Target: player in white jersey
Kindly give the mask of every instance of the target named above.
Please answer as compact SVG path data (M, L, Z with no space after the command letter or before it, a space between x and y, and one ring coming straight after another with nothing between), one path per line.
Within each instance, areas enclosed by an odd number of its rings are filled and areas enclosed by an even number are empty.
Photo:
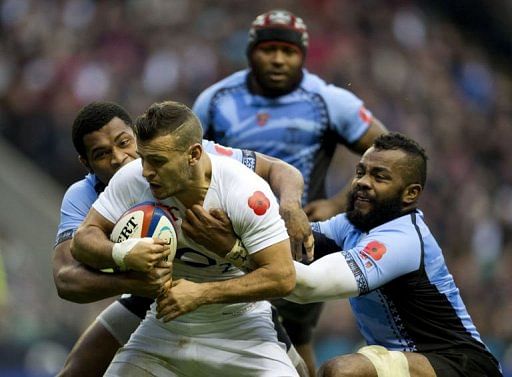
M102 191L112 176L120 167L137 158L135 141L131 128L132 120L127 111L117 104L108 102L94 102L81 109L73 124L73 142L78 153L80 160L89 171L88 176L69 187L63 199L61 211L61 221L58 228L53 261L55 283L60 297L73 302L91 302L128 292L146 296L156 295L161 286L168 278L164 269L148 274L124 273L106 274L87 268L73 259L69 247L73 233L86 216L93 202ZM68 357L65 366L58 376L101 376L119 347L125 343L145 315L153 299L129 295L121 298L104 310L79 339ZM300 208L293 208L293 203L297 203L300 193L301 184L300 174L283 162L250 151L227 148L203 139L203 147L210 153L227 156L241 162L272 182L273 188L286 205L280 209L299 220L286 226L295 229L295 234L302 234L305 228L300 219ZM281 340L286 342L289 347L289 356L293 358L298 369L304 369L301 361L282 330L278 328Z
M276 200L267 184L248 169L228 159L206 154L201 145L202 130L198 119L185 105L170 101L152 105L134 125L141 162L135 161L120 169L100 196L73 238L71 249L76 259L94 268L109 268L120 264L129 269L149 271L169 253L168 247L155 240L128 240L115 245L107 238L120 215L136 203L150 199L168 206L179 222L193 205L221 208L230 215L238 235L251 255L256 267L252 272L245 274L216 255L213 251L205 249L179 230L179 249L173 264L173 283L159 296L150 313L131 337L128 343L118 352L106 373L107 376L127 376L148 373L159 376L239 375L248 376L297 376L282 344L278 342L271 318L270 305L265 299L287 295L295 285L295 279L289 240ZM112 256L113 249L122 256L122 263ZM157 312L163 302L165 311Z

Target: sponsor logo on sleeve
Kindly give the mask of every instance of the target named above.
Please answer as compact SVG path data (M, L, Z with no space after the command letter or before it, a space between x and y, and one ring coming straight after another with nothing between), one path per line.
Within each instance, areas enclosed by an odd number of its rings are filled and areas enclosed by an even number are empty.
M256 215L260 216L266 213L268 209L270 206L270 200L266 197L264 193L260 191L255 191L252 195L248 200L248 206L253 210Z

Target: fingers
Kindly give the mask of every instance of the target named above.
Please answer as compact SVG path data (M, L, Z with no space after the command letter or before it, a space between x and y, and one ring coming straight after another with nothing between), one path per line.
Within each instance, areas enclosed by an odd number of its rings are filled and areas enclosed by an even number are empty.
M192 207L186 210L185 215L185 219L183 219L182 226L181 224L182 229L186 235L191 236L195 233L194 231L200 228L212 218L205 209L201 206L197 205L193 205Z
M229 223L230 221L227 215L222 209L218 208L214 208L210 210L210 215L223 223Z
M165 240L159 239L161 238L154 237L153 240L155 245L168 245L167 241Z
M171 288L179 284L179 280L175 281L171 280L166 282L164 286L165 288L164 293L160 294L156 300L157 306L157 313L156 317L164 322L172 320L185 313L185 311L180 308L180 306L172 295Z
M314 237L312 233L311 232L304 242L304 247L306 251L307 261L309 262L313 261L314 257Z
M292 239L291 242L291 246L292 258L297 261L302 261L302 244L301 240L296 239Z

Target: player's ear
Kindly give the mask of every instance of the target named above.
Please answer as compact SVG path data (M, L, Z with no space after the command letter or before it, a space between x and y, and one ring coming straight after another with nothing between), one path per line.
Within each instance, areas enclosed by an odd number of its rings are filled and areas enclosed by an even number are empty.
M92 172L92 169L89 164L87 160L88 159L86 159L80 155L78 157L80 163L90 172Z
M404 190L402 196L402 202L406 205L414 204L419 198L421 194L422 190L422 186L417 183L413 183L415 184L409 184Z
M197 143L196 143L189 147L188 156L188 161L190 165L194 165L197 164L201 157L203 153L203 149L201 144Z

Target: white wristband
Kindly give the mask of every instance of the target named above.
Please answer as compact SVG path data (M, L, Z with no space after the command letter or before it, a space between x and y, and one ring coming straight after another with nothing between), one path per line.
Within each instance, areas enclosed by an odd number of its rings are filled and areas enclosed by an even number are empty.
M114 243L112 250L112 257L114 261L121 271L125 271L126 269L125 261L126 256L130 253L133 248L141 239L139 238L128 239L123 241L119 243Z

